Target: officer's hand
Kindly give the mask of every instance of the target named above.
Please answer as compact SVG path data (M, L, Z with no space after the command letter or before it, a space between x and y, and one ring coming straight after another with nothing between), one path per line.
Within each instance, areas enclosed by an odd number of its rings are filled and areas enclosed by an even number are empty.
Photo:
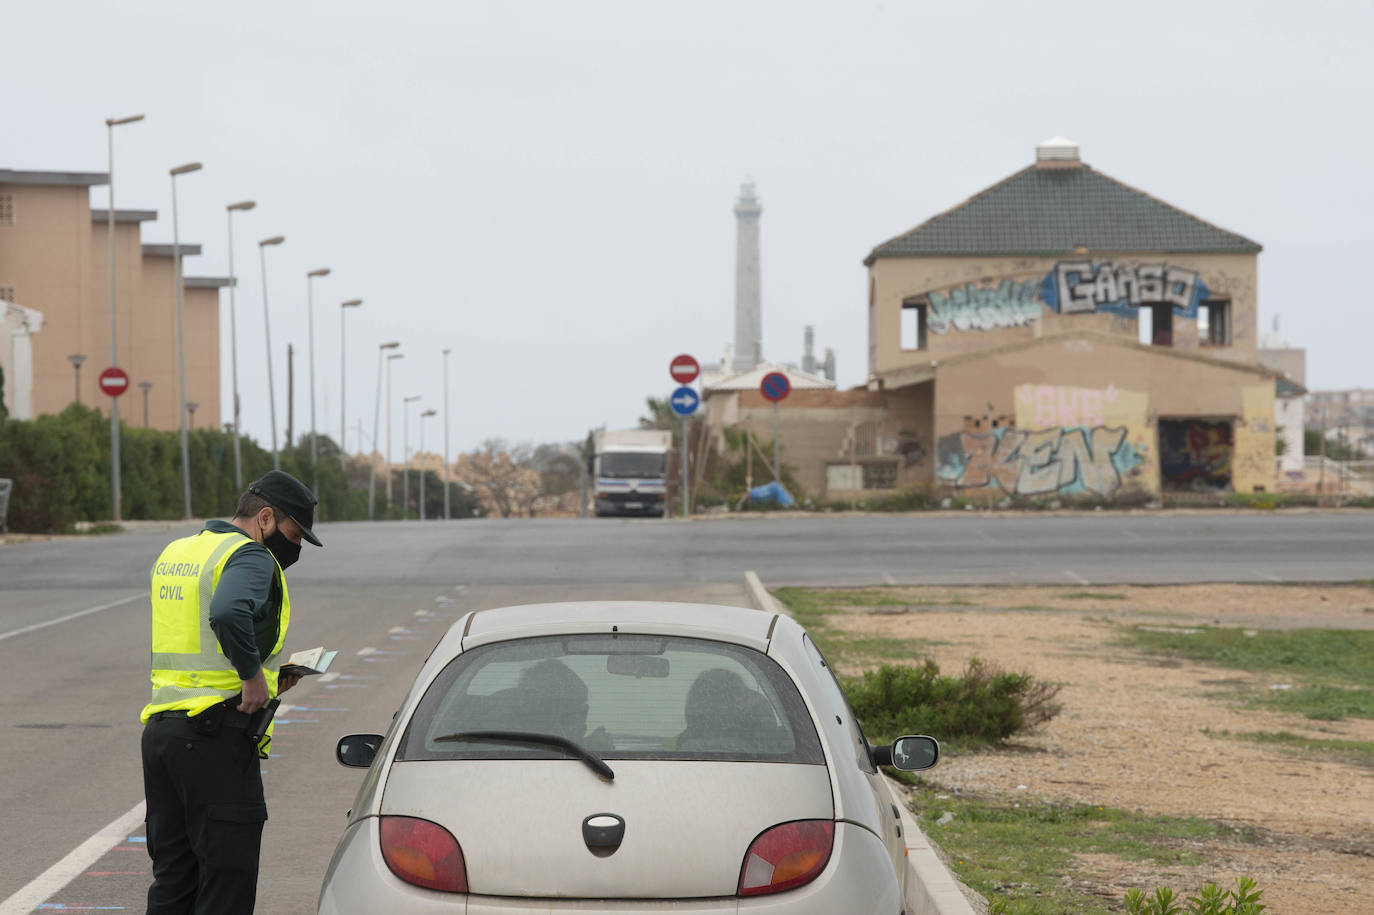
M278 694L283 693L290 689L300 681L302 675L281 673L278 679Z
M269 699L268 685L263 671L261 667L252 679L241 681L242 687L242 697L237 710L250 715L265 706Z

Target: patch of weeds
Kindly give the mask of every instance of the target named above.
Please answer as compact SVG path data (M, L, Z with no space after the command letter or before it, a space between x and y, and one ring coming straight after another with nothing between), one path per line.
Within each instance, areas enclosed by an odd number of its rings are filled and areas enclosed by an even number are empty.
M1125 641L1147 652L1187 658L1255 672L1266 671L1304 678L1316 683L1361 686L1374 682L1374 631L1325 629L1263 630L1205 627L1194 630L1173 630L1137 626L1125 630Z
M1018 804L968 796L945 796L929 783L918 784L912 804L923 831L947 852L952 868L960 880L986 896L999 912L1033 915L1068 912L1101 913L1120 910L1084 888L1077 876L1080 855L1103 854L1165 866L1195 866L1206 862L1205 849L1199 849L1195 843L1246 837L1237 830L1197 818L1149 816L1111 807L1076 804L1054 804L1027 799Z
M924 657L935 642L922 639L890 638L864 633L855 633L831 624L830 618L846 606L910 606L909 602L903 600L894 593L878 589L850 590L779 588L771 593L787 606L798 622L806 628L821 651L832 663L853 667L863 667L878 661L910 661Z
M1347 718L1374 718L1374 690L1323 685L1298 687L1288 690L1267 689L1253 698L1252 703L1272 710L1303 715L1309 719L1331 721Z
M1128 595L1116 593L1102 592L1079 591L1079 592L1062 593L1058 596L1062 599L1079 599L1102 600L1126 600Z
M1124 900L1129 915L1259 915L1268 907L1260 902L1263 893L1251 877L1237 876L1233 890L1223 890L1214 883L1204 884L1196 895L1180 899L1170 887L1158 887L1153 894L1147 894L1143 889L1133 888L1126 893Z
M1007 609L1022 611L1040 612L1049 611L1054 611L1060 609L1052 606L1032 604L1027 604L1023 605L1016 605Z
M1323 738L1311 738L1285 731L1271 732L1265 731L1247 732L1213 731L1205 728L1203 733L1210 737L1248 742L1266 746L1276 746L1293 750L1299 753L1352 764L1367 768L1374 768L1374 741L1358 741Z

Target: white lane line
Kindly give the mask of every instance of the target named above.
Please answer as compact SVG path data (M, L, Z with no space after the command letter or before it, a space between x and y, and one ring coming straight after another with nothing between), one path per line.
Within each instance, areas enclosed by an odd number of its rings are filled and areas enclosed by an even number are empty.
M365 657L372 654L378 650L373 647L365 647L360 649L356 652L356 656Z
M1254 574L1258 577L1266 579L1273 582L1282 582L1285 580L1278 576L1265 572L1252 570L1252 574Z
M897 583L894 577L889 573L885 573L883 576L883 581L886 585L891 586L895 586Z
M0 903L0 915L27 915L77 877L81 875L111 849L125 840L131 831L142 825L145 817L145 803L141 800L137 805L86 840L67 855L16 893Z
M1063 574L1082 585L1089 585L1090 583L1087 579L1072 570L1065 569Z
M144 592L140 592L133 595L108 603L78 611L47 621L23 627L0 634L0 641L4 640L83 617L131 602L145 596Z

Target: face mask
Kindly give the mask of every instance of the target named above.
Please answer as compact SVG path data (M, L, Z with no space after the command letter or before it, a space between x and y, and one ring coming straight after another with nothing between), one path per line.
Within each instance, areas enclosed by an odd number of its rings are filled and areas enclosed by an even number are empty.
M275 558L282 570L286 569L298 560L301 550L301 545L293 542L282 533L279 527L272 534L265 537L263 543Z

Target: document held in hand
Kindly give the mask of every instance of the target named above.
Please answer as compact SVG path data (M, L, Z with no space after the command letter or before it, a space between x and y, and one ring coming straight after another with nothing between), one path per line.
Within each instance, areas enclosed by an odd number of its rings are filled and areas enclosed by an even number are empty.
M337 650L327 650L321 646L317 648L295 652L281 665L279 673L297 676L305 676L322 674L326 672L337 655Z

